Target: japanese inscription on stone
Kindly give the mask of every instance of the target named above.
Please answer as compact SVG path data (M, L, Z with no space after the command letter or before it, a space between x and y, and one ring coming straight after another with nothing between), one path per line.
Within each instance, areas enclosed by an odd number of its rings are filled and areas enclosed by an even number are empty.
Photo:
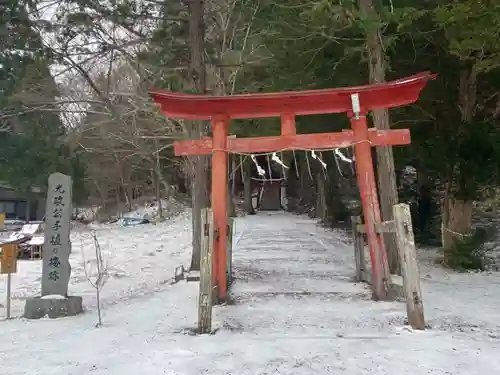
M46 217L44 229L43 269L42 278L42 296L49 295L58 295L67 296L68 290L68 285L71 271L69 262L69 258L71 246L70 241L70 224L72 209L72 197L71 190L72 186L71 177L60 173L54 173L49 177L46 207Z

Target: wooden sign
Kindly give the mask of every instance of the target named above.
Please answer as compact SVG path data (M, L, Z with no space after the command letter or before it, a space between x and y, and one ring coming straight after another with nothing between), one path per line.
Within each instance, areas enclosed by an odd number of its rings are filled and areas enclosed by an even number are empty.
M1 246L2 254L0 260L0 274L9 274L17 272L17 246L13 244L5 244Z

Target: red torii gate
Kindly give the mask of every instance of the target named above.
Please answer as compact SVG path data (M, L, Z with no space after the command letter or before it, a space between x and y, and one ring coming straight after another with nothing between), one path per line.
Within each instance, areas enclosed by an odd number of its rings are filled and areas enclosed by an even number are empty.
M376 299L384 299L388 296L385 283L390 277L383 238L377 233L375 226L381 219L371 152L371 146L402 145L411 143L409 129L389 130L368 129L366 115L369 111L405 105L415 102L426 84L436 76L427 71L409 77L385 83L345 88L273 93L246 94L222 97L176 93L165 91L151 91L150 95L160 106L165 116L192 120L211 120L213 136L197 140L175 141L174 148L176 156L201 155L212 155L212 205L215 229L218 234L215 238L214 249L214 285L218 285L218 299L224 301L227 296L226 261L227 231L228 153L250 153L292 150L318 150L354 146L356 162L356 173L361 196L372 269L372 283ZM346 112L350 118L352 130L332 133L296 134L295 116ZM242 138L228 138L228 127L231 119L281 117L281 136Z

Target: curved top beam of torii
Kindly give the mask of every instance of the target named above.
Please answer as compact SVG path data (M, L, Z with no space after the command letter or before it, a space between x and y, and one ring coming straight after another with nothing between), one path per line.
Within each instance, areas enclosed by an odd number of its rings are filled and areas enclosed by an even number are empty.
M243 94L228 96L214 96L178 93L167 91L150 91L150 96L159 104L164 115L168 117L197 120L206 120L221 117L237 119L250 118L273 117L288 113L298 115L306 115L348 112L352 111L351 94L359 94L360 112L365 113L375 109L395 107L410 104L417 100L421 91L429 81L437 76L429 72L423 72L401 79L395 80L390 82L333 89L326 89L272 93L261 93Z

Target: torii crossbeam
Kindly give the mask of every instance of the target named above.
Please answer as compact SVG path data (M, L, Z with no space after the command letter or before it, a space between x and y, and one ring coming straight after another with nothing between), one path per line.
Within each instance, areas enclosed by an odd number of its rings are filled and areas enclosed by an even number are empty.
M377 234L374 224L381 221L371 150L371 146L401 145L410 143L409 130L377 130L368 128L366 117L368 112L376 109L397 107L415 102L426 84L436 76L427 71L410 77L385 83L345 88L289 92L239 95L219 97L158 91L151 91L150 95L160 106L165 116L185 119L211 120L213 136L197 140L176 141L174 145L175 154L179 156L212 154L212 204L215 228L218 233L214 245L214 282L218 287L218 299L223 301L227 298L226 255L227 234L228 153L246 153L294 150L318 150L354 146L356 162L356 171L360 192L372 267L372 283L376 299L387 299L386 285L390 278L383 238ZM309 134L296 134L295 116L346 112L350 118L352 130L333 133ZM281 116L281 136L228 139L228 127L230 119L273 117Z

